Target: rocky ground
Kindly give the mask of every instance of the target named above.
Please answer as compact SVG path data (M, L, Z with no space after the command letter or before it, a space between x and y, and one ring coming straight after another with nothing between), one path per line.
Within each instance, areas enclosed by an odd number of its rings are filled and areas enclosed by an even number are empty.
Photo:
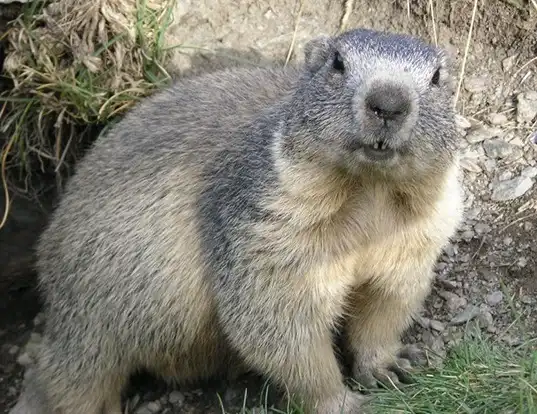
M407 340L420 342L442 356L448 347L461 339L463 330L470 325L512 345L519 344L525 337L537 334L537 242L535 238L537 226L537 148L534 121L537 115L537 92L525 92L518 95L514 101L499 112L482 114L473 118L459 117L459 125L464 136L462 165L465 173L466 199L466 219L459 233L440 258L437 268L437 281L421 316L407 335ZM203 384L201 388L171 389L149 377L139 376L131 388L128 398L129 412L140 414L159 413L220 413L222 403L230 414L241 410L246 389L248 407L259 406L262 379L247 377L234 384ZM0 331L0 407L6 411L13 404L19 391L24 366L31 361L33 352L40 339L39 332L42 320L36 296L31 290L23 290L3 301Z

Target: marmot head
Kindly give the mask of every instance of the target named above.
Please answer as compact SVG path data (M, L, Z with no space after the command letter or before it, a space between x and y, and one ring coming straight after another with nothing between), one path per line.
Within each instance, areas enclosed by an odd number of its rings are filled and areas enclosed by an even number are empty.
M290 156L337 166L355 175L368 171L396 177L408 177L442 171L449 165L457 149L458 137L454 118L452 81L445 52L411 36L361 29L356 29L335 37L320 37L310 41L305 48L305 62L302 76L287 112L287 121L281 132L283 152Z

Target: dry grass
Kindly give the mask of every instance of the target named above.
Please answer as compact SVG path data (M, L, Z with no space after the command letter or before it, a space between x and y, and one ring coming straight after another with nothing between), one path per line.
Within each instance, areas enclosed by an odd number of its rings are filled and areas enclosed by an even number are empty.
M3 69L14 86L0 95L2 118L1 133L7 140L2 147L2 181L7 195L6 186L12 177L17 182L23 181L36 170L51 170L58 173L75 161L84 141L91 140L89 130L103 127L124 113L139 100L170 79L163 65L169 55L165 40L165 33L172 21L175 0L102 0L91 2L83 0L61 0L53 1L37 0L25 7L24 12L12 25L4 37L7 42L7 56ZM5 218L9 205L7 201L4 213ZM15 190L26 191L20 187Z

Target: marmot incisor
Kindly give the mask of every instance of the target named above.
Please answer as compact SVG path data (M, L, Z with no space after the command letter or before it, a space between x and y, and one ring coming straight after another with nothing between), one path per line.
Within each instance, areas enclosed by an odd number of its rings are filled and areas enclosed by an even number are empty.
M397 364L409 365L401 356L400 336L429 292L435 261L462 218L462 203L452 89L444 52L411 36L356 28L334 37L320 36L305 45L305 64L284 68L230 69L183 80L143 101L104 137L98 140L80 163L38 245L38 268L47 319L42 351L28 378L17 409L30 414L46 413L121 414L120 392L133 372L142 367L160 375L185 381L215 375L236 361L274 381L308 404L309 412L336 413L345 398L345 413L361 412L363 396L347 390L333 350L332 329L340 329L353 356L353 375L367 384L399 370Z

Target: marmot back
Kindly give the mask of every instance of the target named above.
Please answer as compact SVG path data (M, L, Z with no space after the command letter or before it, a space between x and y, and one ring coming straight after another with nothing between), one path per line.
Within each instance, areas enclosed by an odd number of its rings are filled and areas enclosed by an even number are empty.
M443 52L412 37L366 30L353 30L336 37L318 37L306 45L304 64L289 68L234 69L184 80L144 101L96 143L80 163L38 245L38 268L47 319L42 349L14 413L121 413L121 394L131 374L142 367L164 377L185 382L225 373L230 365L258 371L305 403L308 413L361 413L364 398L346 389L333 349L331 333L337 325L353 358L353 376L365 384L404 377L403 369L419 356L400 348L399 338L430 289L434 262L460 222L462 201L458 179L457 142L450 79Z

